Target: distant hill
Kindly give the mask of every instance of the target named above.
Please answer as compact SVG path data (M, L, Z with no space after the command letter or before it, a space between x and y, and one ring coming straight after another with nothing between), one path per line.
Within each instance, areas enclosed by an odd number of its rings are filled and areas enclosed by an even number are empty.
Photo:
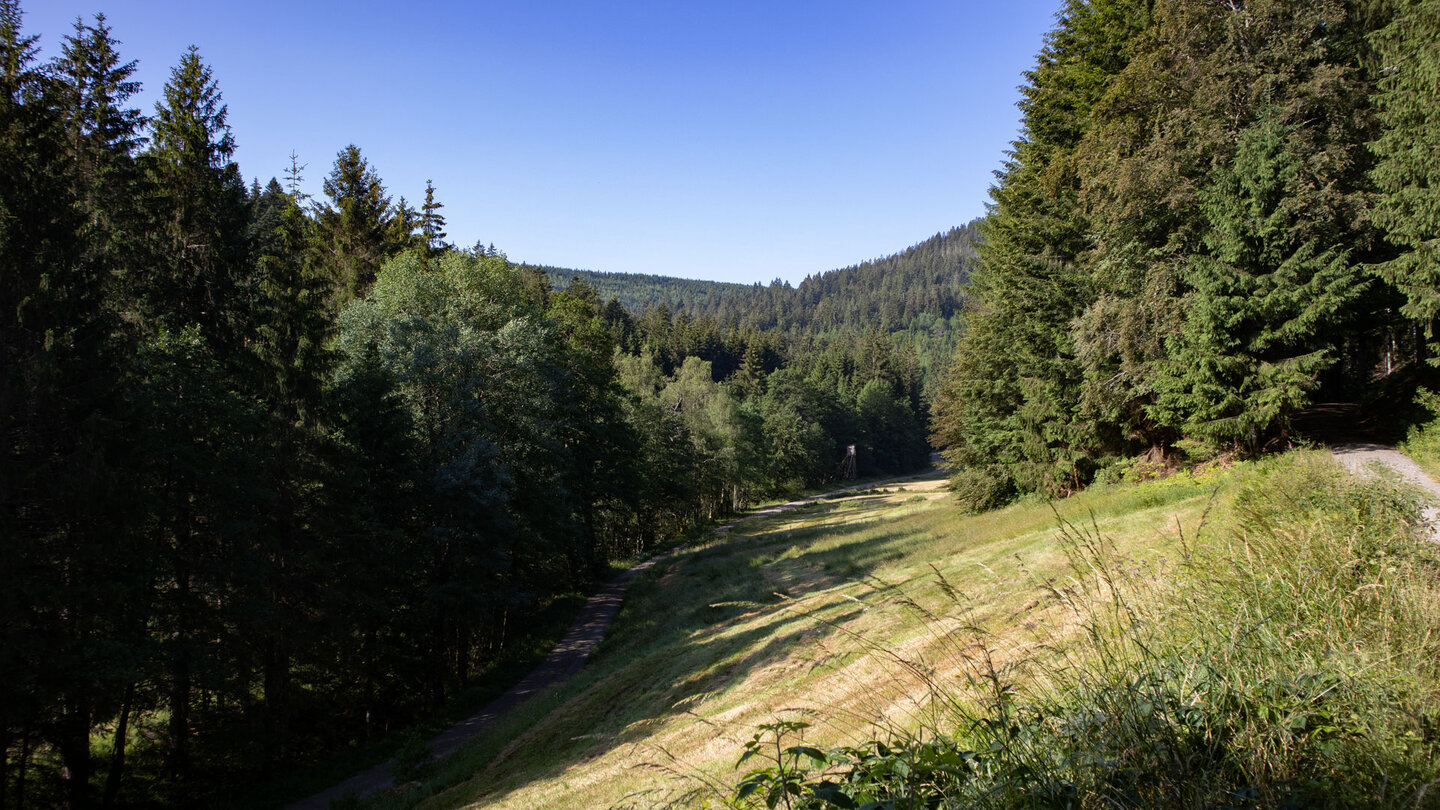
M814 352L836 342L853 343L866 333L876 331L913 352L929 391L949 362L958 334L965 292L980 239L978 220L936 235L895 254L807 277L797 287L784 282L746 285L639 274L593 272L541 266L557 289L564 289L577 277L593 286L603 301L614 299L637 317L650 309L663 307L669 315L683 315L693 322L710 323L716 331L737 330L744 333L769 333L795 351Z
M949 320L960 310L979 239L978 220L933 236L900 252L852 266L809 276L794 289L787 284L753 285L743 294L691 305L691 315L713 315L723 322L733 321L755 329L790 331L797 329L824 333L830 330L877 327L886 333L912 329L921 321Z
M662 305L674 311L696 308L708 309L717 306L720 300L753 289L747 285L723 282L695 280L644 274L603 272L587 270L578 270L539 265L522 265L522 268L538 269L547 275L557 290L567 289L575 278L580 278L594 288L602 301L616 300L630 312L640 314L648 307Z
M710 316L718 321L762 331L804 329L819 331L858 325L890 331L909 329L919 320L950 319L960 308L979 240L978 220L931 237L896 254L807 277L797 288L781 281L750 285L628 273L611 273L533 265L547 274L557 289L566 289L574 278L581 278L594 287L602 300L614 299L637 316L649 307L662 305L673 312L683 311L692 317Z

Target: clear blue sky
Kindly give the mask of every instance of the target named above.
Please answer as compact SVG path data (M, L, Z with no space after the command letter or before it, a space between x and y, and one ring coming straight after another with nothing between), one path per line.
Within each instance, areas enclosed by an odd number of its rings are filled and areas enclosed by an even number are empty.
M308 165L306 189L316 196L339 148L357 143L395 197L421 202L427 177L435 182L454 243L492 242L515 260L588 269L746 282L789 280L885 255L983 214L989 185L1018 129L1017 89L1054 20L1059 0L957 1L744 0L439 2L212 2L144 0L22 0L27 34L41 34L42 57L52 56L76 17L104 12L145 87L138 104L148 114L184 48L194 43L212 69L228 108L240 166L247 179L282 176L292 150Z

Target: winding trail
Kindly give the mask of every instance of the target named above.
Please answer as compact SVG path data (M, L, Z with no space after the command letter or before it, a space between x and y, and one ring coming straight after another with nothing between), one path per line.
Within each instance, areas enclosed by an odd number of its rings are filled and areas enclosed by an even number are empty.
M576 674L604 637L620 607L626 590L635 577L661 560L678 552L678 548L655 556L629 569L612 580L588 600L563 638L540 665L510 690L493 700L477 713L430 739L426 744L435 760L452 754L506 714L536 695L561 684ZM332 801L352 797L362 799L394 786L393 761L388 761L289 806L285 810L328 810ZM854 490L884 486L942 474L937 468L914 475L863 483L756 510L711 530L706 536L726 533L743 522L774 515Z

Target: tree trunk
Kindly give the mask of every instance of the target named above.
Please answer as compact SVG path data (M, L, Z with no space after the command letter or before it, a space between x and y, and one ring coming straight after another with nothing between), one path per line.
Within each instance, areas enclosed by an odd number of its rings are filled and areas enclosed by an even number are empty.
M30 752L30 734L28 728L21 733L21 752L19 761L17 765L16 792L16 810L23 810L26 798L26 785Z
M187 646L188 635L183 625L189 618L182 615L189 607L190 581L187 573L180 570L177 574L177 625L171 659L171 685L169 699L170 716L168 725L169 745L166 761L167 770L174 776L183 776L188 768L188 747L191 682L191 668Z
M264 656L264 758L267 768L281 760L285 753L288 733L289 657L280 637L272 637L267 641Z
M73 704L65 707L58 728L58 746L62 762L61 774L67 806L71 810L87 810L90 806L90 787L91 763L89 742L90 722L88 711L76 709Z
M132 682L126 685L112 747L112 756L104 792L102 806L108 810L114 806L118 794L123 772L127 741L128 720L134 696L135 686Z
M363 635L362 648L363 691L362 700L365 739L370 739L373 732L372 725L375 706L377 679L376 648L376 632L373 627L366 630Z
M9 755L11 747L15 741L14 736L8 732L8 728L0 728L0 810L4 810L8 805L7 793L10 783Z

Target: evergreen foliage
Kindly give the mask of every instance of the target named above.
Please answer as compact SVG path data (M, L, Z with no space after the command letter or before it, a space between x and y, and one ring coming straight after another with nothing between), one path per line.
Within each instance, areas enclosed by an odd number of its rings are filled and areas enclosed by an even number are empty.
M737 285L577 273L512 264L495 246L451 247L432 183L419 210L392 197L356 145L339 151L318 206L301 196L298 159L281 182L243 184L217 80L194 48L182 55L150 119L129 103L139 89L103 16L79 23L44 63L15 0L0 0L0 684L0 796L21 805L192 806L431 715L519 648L544 607L591 587L609 566L760 500L829 481L852 444L862 474L911 471L927 462L929 429L953 464L963 501L984 508L1023 492L1070 493L1126 454L1256 453L1287 440L1290 417L1319 396L1388 384L1404 331L1432 330L1436 314L1433 130L1437 12L1432 1L1069 0L1024 87L1024 130L1000 176L989 217L885 258L789 284Z
M173 70L151 124L150 147L142 157L147 171L152 219L161 226L153 233L154 266L143 271L141 302L153 329L180 329L198 323L211 345L227 350L239 343L244 314L234 312L230 306L239 290L244 242L244 188L237 164L232 161L235 145L227 123L228 111L209 68L192 45Z
M347 299L363 296L373 282L381 264L394 252L395 223L402 212L395 208L378 175L353 143L338 152L332 171L323 181L323 189L329 201L319 207L316 218L322 242L325 262Z
M717 328L714 318L656 309L636 318L579 279L556 292L543 272L511 263L493 246L466 252L448 245L433 183L420 210L392 198L356 145L340 150L318 206L299 193L302 167L293 155L286 182L242 183L219 84L194 47L182 56L149 120L128 102L140 90L103 16L79 24L44 64L13 0L0 0L0 557L0 803L28 806L202 806L440 713L484 673L527 652L540 614L594 586L613 561L633 557L759 500L833 479L846 444L859 445L862 472L911 470L927 460L916 357L875 331L804 354L767 332Z
M662 331L668 331L676 316L684 314L687 332L699 331L701 345L680 347L673 351L697 351L716 364L725 377L740 367L746 347L761 343L794 357L823 350L833 343L853 351L866 331L877 327L898 353L913 355L920 368L927 400L949 360L962 327L960 312L980 233L977 222L934 236L899 253L854 266L807 277L797 288L779 280L768 285L742 285L633 274L598 273L541 267L562 289L577 277L588 282L598 294Z
M1372 216L1396 250L1396 254L1377 264L1381 276L1406 296L1404 314L1422 324L1433 339L1435 321L1440 312L1440 196L1440 168L1434 159L1440 146L1440 113L1435 102L1440 96L1440 4L1429 0L1411 0L1398 4L1397 11L1387 26L1374 34L1382 62L1377 80L1379 91L1375 99L1383 128L1373 147L1378 159L1372 175L1379 192Z
M986 508L1022 492L1070 493L1119 457L1141 453L1201 460L1220 452L1257 453L1289 438L1291 416L1322 396L1358 396L1381 372L1375 358L1393 355L1394 334L1403 330L1399 293L1409 295L1405 316L1423 318L1423 281L1407 292L1405 279L1418 279L1395 201L1424 187L1396 163L1413 137L1393 127L1405 91L1434 102L1413 76L1408 90L1382 66L1371 41L1399 55L1411 10L1371 2L1225 4L1190 0L1143 3L1082 0L1067 5L1024 89L1025 130L996 189L970 297L967 326L934 410L935 438L956 468L954 483L971 507ZM1391 183L1392 193L1375 194L1375 183Z
M1106 438L1079 410L1083 374L1070 326L1097 297L1096 285L1082 267L1089 242L1089 219L1079 202L1082 163L1077 151L1090 125L1090 112L1131 58L1133 40L1149 18L1148 3L1125 0L1074 1L1067 4L1054 31L1049 35L1023 93L1024 130L993 192L992 210L984 225L979 267L972 280L966 330L936 403L936 434L947 460L959 470L955 482L973 506L990 507L1017 490L1057 494L1073 490L1085 481Z

